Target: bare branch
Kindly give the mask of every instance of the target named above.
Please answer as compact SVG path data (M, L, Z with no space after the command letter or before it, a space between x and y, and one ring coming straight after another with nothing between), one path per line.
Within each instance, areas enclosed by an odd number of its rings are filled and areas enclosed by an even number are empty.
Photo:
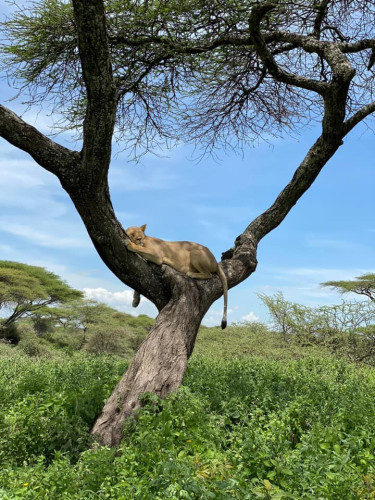
M373 101L360 109L352 116L347 120L344 122L344 126L345 134L349 133L355 126L366 118L366 117L375 112L375 101Z
M320 38L320 34L322 29L322 23L325 17L327 12L327 8L331 0L324 0L319 4L317 3L314 5L317 10L317 15L315 19L313 32L312 35L313 36L318 39Z
M266 43L265 39L261 33L260 28L260 24L265 15L271 10L275 8L275 3L265 2L252 9L249 21L250 36L258 54L269 72L276 80L308 90L311 90L323 95L327 88L326 84L318 81L284 71L276 62ZM307 37L294 37L293 34L288 33L287 37L290 42L298 40L301 43L302 38L305 42L304 47L309 41ZM278 32L271 35L274 39L277 35L285 37L285 33Z
M355 53L368 49L375 49L375 38L370 38L372 39L365 38L367 39L363 39L356 42L348 43L350 42L342 43L338 43L337 46L343 53Z

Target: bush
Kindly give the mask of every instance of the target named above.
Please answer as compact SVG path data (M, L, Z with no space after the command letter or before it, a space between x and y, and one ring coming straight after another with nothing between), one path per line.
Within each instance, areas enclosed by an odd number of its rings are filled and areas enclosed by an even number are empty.
M112 329L109 331L106 330L105 326L101 325L99 326L91 327L87 341L84 346L84 348L87 352L97 354L124 354L124 347L121 341L121 334L123 331L123 329Z
M15 363L15 358L0 358L0 460L3 465L7 463L20 465L24 462L33 463L40 457L50 462L57 451L67 453L71 459L75 459L79 453L87 448L89 437L89 430L116 382L124 369L124 363L113 359L101 358L92 358L82 355L77 355L70 359L65 359L63 363L57 361L19 357Z
M259 295L268 308L273 322L273 327L281 334L284 341L290 343L298 343L303 346L309 346L314 345L325 348L334 353L344 357L351 361L360 361L375 365L375 303L370 301L346 302L336 305L313 308L290 302L284 299L283 294L279 293L273 296Z
M81 349L84 343L84 335L82 331L78 330L74 331L71 330L65 331L61 329L54 332L46 334L43 338L45 340L53 346L59 349L62 349L68 353L72 353Z
M9 324L10 325L4 326L0 321L0 340L3 340L8 341L13 344L17 344L19 340L20 336L19 331L17 324L13 323Z
M29 323L25 322L23 323L19 323L17 327L18 329L20 339L17 346L17 350L20 350L27 355L31 357L47 358L51 358L53 354L48 343L43 339L37 336L32 326Z
M260 356L269 357L273 359L286 359L295 358L297 359L305 357L328 355L328 350L321 346L312 345L308 346L303 346L299 343L295 342L285 342L283 335L279 332L270 330L263 323L246 322L235 324L230 324L224 332L218 327L201 327L198 334L193 356L200 355L212 357L220 360L225 359L231 360L235 358L247 358L250 356Z
M375 403L375 370L350 365L341 360L312 358L279 362L260 358L251 358L226 361L197 356L190 361L184 383L179 391L156 405L144 398L145 405L137 419L126 422L124 441L117 450L96 447L87 451L87 432L104 399L111 391L124 367L113 359L79 355L62 364L46 360L20 359L17 369L10 359L0 359L0 400L4 402L0 424L0 444L2 467L0 471L0 498L73 499L129 498L134 499L282 499L372 499L375 494L374 421Z

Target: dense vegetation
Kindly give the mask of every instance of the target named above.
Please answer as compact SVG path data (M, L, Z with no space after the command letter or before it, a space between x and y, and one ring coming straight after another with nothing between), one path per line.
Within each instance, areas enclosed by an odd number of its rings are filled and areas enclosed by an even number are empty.
M146 316L133 317L99 303L85 300L57 277L42 269L9 262L0 262L0 305L6 313L0 323L0 499L172 499L366 499L375 499L375 310L373 301L345 302L335 306L312 308L289 302L280 294L260 297L268 307L273 324L269 327L259 323L231 324L224 333L218 328L202 327L182 386L177 393L161 401L152 394L144 394L138 419L126 422L123 443L116 449L100 447L91 440L89 431L139 344L146 336L154 321ZM33 286L32 290L20 285L26 274Z
M63 499L165 499L231 499L278 499L282 498L365 499L375 498L375 418L375 369L332 356L329 350L317 345L303 346L297 342L285 342L282 333L272 332L260 324L232 325L225 334L215 328L202 328L182 388L163 402L150 395L144 395L144 406L137 421L128 423L121 449L90 448L89 429L127 364L119 355L96 355L83 351L70 351L48 344L48 354L27 355L20 342L19 346L2 345L0 352L0 499Z

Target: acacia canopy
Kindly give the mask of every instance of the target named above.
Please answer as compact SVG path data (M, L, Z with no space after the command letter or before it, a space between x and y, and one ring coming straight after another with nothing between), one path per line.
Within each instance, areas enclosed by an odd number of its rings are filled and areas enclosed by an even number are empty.
M139 406L139 395L147 391L163 396L178 387L182 380L201 320L211 305L222 293L220 279L192 280L167 266L156 266L127 251L125 231L115 216L109 194L108 177L113 136L137 152L153 151L159 141L194 140L207 151L224 146L232 147L263 135L275 135L315 120L322 123L321 133L272 205L249 224L237 238L233 247L223 253L222 264L230 288L239 284L256 269L258 242L282 222L291 209L308 189L351 130L375 111L373 66L375 51L374 25L375 1L343 0L274 0L253 2L242 0L131 0L75 0L71 1L46 0L30 3L29 9L23 7L1 26L5 36L3 68L11 82L17 83L23 96L28 93L30 103L50 103L62 119L59 125L79 131L82 139L82 151L71 150L48 138L4 106L0 106L0 136L15 146L29 153L39 165L56 175L77 209L100 256L119 279L154 302L159 311L155 324L91 430L104 444L113 445L121 440L124 419Z
M7 261L0 261L0 309L8 310L12 313L2 322L2 326L6 327L18 320L26 316L31 316L48 305L55 304L61 304L82 298L83 294L79 291L72 288L52 272L48 271L41 267L28 265L22 263Z
M331 287L337 290L342 294L349 293L355 293L359 295L363 295L367 297L373 301L375 301L375 273L368 273L357 277L353 280L330 281L322 283L322 286Z
M263 135L277 135L286 127L290 129L313 120L320 120L333 85L341 86L345 101L346 131L362 118L373 111L374 79L370 60L374 44L373 22L375 10L374 1L312 1L306 0L253 2L245 0L218 1L188 0L141 1L137 0L109 0L105 2L106 16L106 32L113 76L111 80L116 90L116 134L118 139L142 150L153 149L157 140L182 138L195 140L209 148L253 140ZM29 95L29 104L50 103L61 118L57 125L64 127L80 128L86 115L87 91L78 46L77 21L74 17L73 4L62 0L43 0L22 5L7 22L3 23L3 68L12 84ZM345 89L339 81L343 72L347 73Z

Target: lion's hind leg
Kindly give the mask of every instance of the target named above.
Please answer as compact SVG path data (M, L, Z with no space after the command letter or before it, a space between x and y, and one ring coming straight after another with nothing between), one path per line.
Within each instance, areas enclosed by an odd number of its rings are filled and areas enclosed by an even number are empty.
M197 279L207 279L212 278L212 273L204 272L192 272L190 271L186 273L189 277Z
M205 262L205 256L199 251L192 251L190 254L190 261L191 267L195 270L185 273L190 277L196 279L208 279L212 278L212 274L209 270L210 266L210 262Z

